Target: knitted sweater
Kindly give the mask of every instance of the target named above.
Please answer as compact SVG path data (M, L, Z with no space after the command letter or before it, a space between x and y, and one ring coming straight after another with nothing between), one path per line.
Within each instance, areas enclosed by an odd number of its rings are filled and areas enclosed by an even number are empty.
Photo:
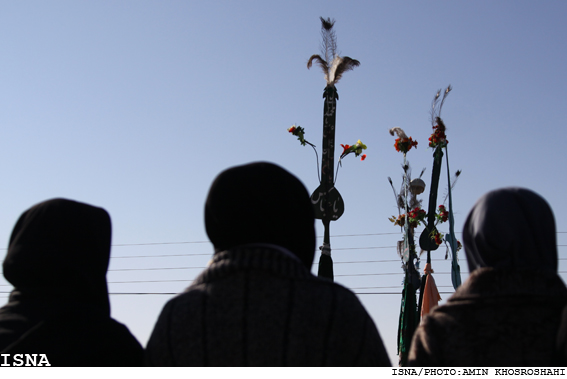
M374 323L355 295L347 289L332 282L314 277L299 260L279 249L266 247L243 247L216 253L211 264L186 291L169 301L162 311L146 348L146 364L156 366L390 366L389 359Z
M411 366L499 366L503 367L524 366L548 366L553 364L552 360L562 309L567 301L567 290L561 279L555 274L538 271L481 268L475 270L468 279L448 300L445 305L435 308L429 315L425 316L415 333L410 351L409 362Z

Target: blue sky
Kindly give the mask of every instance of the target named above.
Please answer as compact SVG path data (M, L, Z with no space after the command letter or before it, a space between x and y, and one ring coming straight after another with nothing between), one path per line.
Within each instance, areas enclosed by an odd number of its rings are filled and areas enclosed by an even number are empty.
M12 227L21 213L35 203L54 197L65 197L105 207L113 220L113 257L108 278L111 293L179 293L206 265L212 251L203 227L203 204L213 178L226 167L261 160L272 161L297 175L311 192L318 186L315 155L285 131L294 123L306 128L306 139L321 147L324 78L319 68L306 69L307 58L320 51L320 16L335 18L339 52L362 62L338 82L336 143L352 144L360 138L368 147L364 163L350 155L344 160L336 185L345 202L345 214L330 226L336 281L358 292L400 292L403 272L393 246L401 236L387 218L397 213L388 176L400 187L402 154L396 152L388 128L399 126L420 143L408 156L415 176L426 166L425 182L429 185L433 151L427 147L430 102L437 89L454 86L441 114L447 126L451 170L464 171L453 193L456 227L459 233L467 213L482 193L504 186L525 186L542 194L555 210L558 232L567 232L564 176L567 106L566 2L549 0L544 2L522 1L404 1L285 1L198 2L194 1L36 1L0 2L0 171L3 177L0 192L0 246L7 246ZM128 325L142 344L146 343L161 308L172 295L115 295L111 295L113 317ZM399 294L363 295L358 295L378 326L393 363L397 363L395 348L400 299ZM435 279L442 292L451 292L448 262L441 252L434 256ZM444 165L440 185L440 195L447 184ZM566 233L558 233L558 245L567 244ZM12 288L0 278L0 293ZM460 252L461 267L466 278L466 261ZM565 260L567 249L560 245L560 258Z

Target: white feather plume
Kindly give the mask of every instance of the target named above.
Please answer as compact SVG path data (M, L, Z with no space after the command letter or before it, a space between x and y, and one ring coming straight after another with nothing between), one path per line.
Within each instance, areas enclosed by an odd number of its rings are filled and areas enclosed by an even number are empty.
M345 72L351 70L360 65L359 61L346 56L342 57L337 54L337 46L336 37L333 28L335 20L327 19L320 17L322 24L322 30L321 32L323 40L321 47L321 55L316 54L311 56L307 63L307 68L310 69L314 61L322 68L328 86L334 86L340 79Z
M397 134L399 138L403 139L407 139L408 138L404 131L399 127L394 127L388 130L393 137L395 133L396 134Z

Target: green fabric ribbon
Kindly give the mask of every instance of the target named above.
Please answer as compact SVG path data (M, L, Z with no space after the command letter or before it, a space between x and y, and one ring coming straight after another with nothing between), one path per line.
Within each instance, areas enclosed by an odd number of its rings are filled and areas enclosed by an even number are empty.
M450 177L449 163L447 147L445 147L447 167L448 183L449 211L449 226L450 230L448 235L445 236L445 240L448 242L452 252L451 275L452 284L455 290L461 285L460 267L457 260L457 254L458 244L457 240L455 236L454 227L454 220L452 202L451 182Z

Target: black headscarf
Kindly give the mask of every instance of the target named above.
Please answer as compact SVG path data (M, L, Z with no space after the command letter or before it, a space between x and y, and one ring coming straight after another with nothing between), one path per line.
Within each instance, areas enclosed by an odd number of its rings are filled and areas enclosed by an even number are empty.
M13 229L6 258L3 263L3 272L5 277L14 287L19 296L36 298L47 297L67 298L94 306L108 315L110 314L106 276L110 256L111 228L110 216L104 209L65 199L54 199L37 204L22 214Z
M264 161L231 168L219 174L211 186L205 206L205 224L207 233L217 252L241 245L255 243L263 243L276 245L286 248L298 257L309 270L313 262L315 247L315 233L313 208L307 190L297 178L279 166Z
M4 277L15 286L7 304L0 309L0 352L11 354L32 353L45 354L52 366L134 366L143 364L143 349L127 328L111 318L106 276L110 256L111 228L110 217L104 209L65 199L54 199L37 204L22 214L13 229L6 258L3 263Z
M528 189L520 188L504 188L487 193L479 199L470 212L464 225L463 234L464 246L470 272L481 267L528 269L540 270L557 273L557 255L555 222L553 213L549 205L542 197Z

